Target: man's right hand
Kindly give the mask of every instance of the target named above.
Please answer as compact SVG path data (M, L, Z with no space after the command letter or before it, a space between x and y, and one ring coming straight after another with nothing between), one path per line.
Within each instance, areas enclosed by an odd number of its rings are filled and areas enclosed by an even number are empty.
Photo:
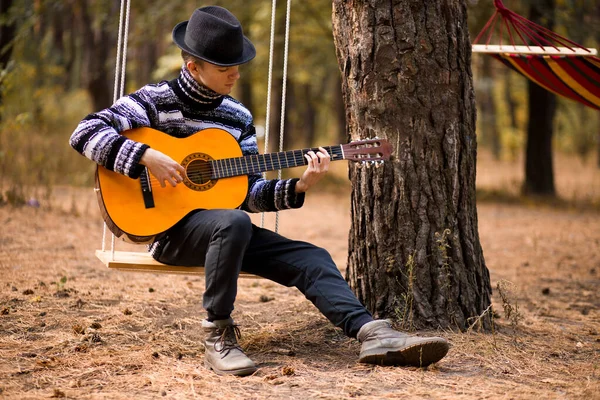
M163 188L166 187L165 180L174 187L179 183L183 181L182 175L185 174L185 169L178 163L168 156L161 152L150 148L148 148L144 153L140 161L140 163L148 168L153 176L155 177Z

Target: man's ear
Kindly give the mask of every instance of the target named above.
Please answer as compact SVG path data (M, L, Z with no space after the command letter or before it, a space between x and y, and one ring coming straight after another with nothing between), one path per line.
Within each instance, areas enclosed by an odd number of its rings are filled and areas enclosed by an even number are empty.
M197 74L198 72L199 67L198 66L194 61L190 60L189 59L186 63L186 66L188 70L189 71L193 74Z

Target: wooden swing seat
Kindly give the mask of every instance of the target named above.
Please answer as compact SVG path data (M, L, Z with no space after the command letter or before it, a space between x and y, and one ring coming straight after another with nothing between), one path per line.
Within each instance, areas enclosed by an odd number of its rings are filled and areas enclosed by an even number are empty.
M148 253L141 252L115 251L113 256L113 251L103 250L96 250L96 255L98 259L110 269L133 272L161 273L165 274L190 275L204 276L204 266L198 266L188 267L184 266L176 266L164 264L157 261ZM249 273L241 272L239 278L261 279L260 277Z

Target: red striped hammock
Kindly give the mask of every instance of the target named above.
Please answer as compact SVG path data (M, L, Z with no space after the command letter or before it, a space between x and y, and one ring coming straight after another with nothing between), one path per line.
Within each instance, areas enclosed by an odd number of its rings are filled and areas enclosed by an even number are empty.
M594 109L600 110L600 60L595 49L588 49L528 20L521 16L505 8L501 0L493 0L497 10L474 41L473 52L489 53L509 67L547 90L554 93L579 102ZM499 14L512 44L502 46L502 32L500 32L500 45L489 45ZM516 45L514 40L517 35L524 44L528 38L532 45ZM485 45L475 44L487 32L487 41ZM500 31L504 28L501 22Z

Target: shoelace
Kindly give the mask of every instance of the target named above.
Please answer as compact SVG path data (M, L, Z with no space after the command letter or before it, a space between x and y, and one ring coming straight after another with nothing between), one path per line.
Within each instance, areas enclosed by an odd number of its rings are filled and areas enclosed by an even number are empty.
M213 347L216 352L220 353L224 353L221 358L225 358L232 350L236 349L243 352L237 341L241 337L241 333L237 325L227 325L223 330L219 339L215 343ZM220 349L216 348L220 343Z

